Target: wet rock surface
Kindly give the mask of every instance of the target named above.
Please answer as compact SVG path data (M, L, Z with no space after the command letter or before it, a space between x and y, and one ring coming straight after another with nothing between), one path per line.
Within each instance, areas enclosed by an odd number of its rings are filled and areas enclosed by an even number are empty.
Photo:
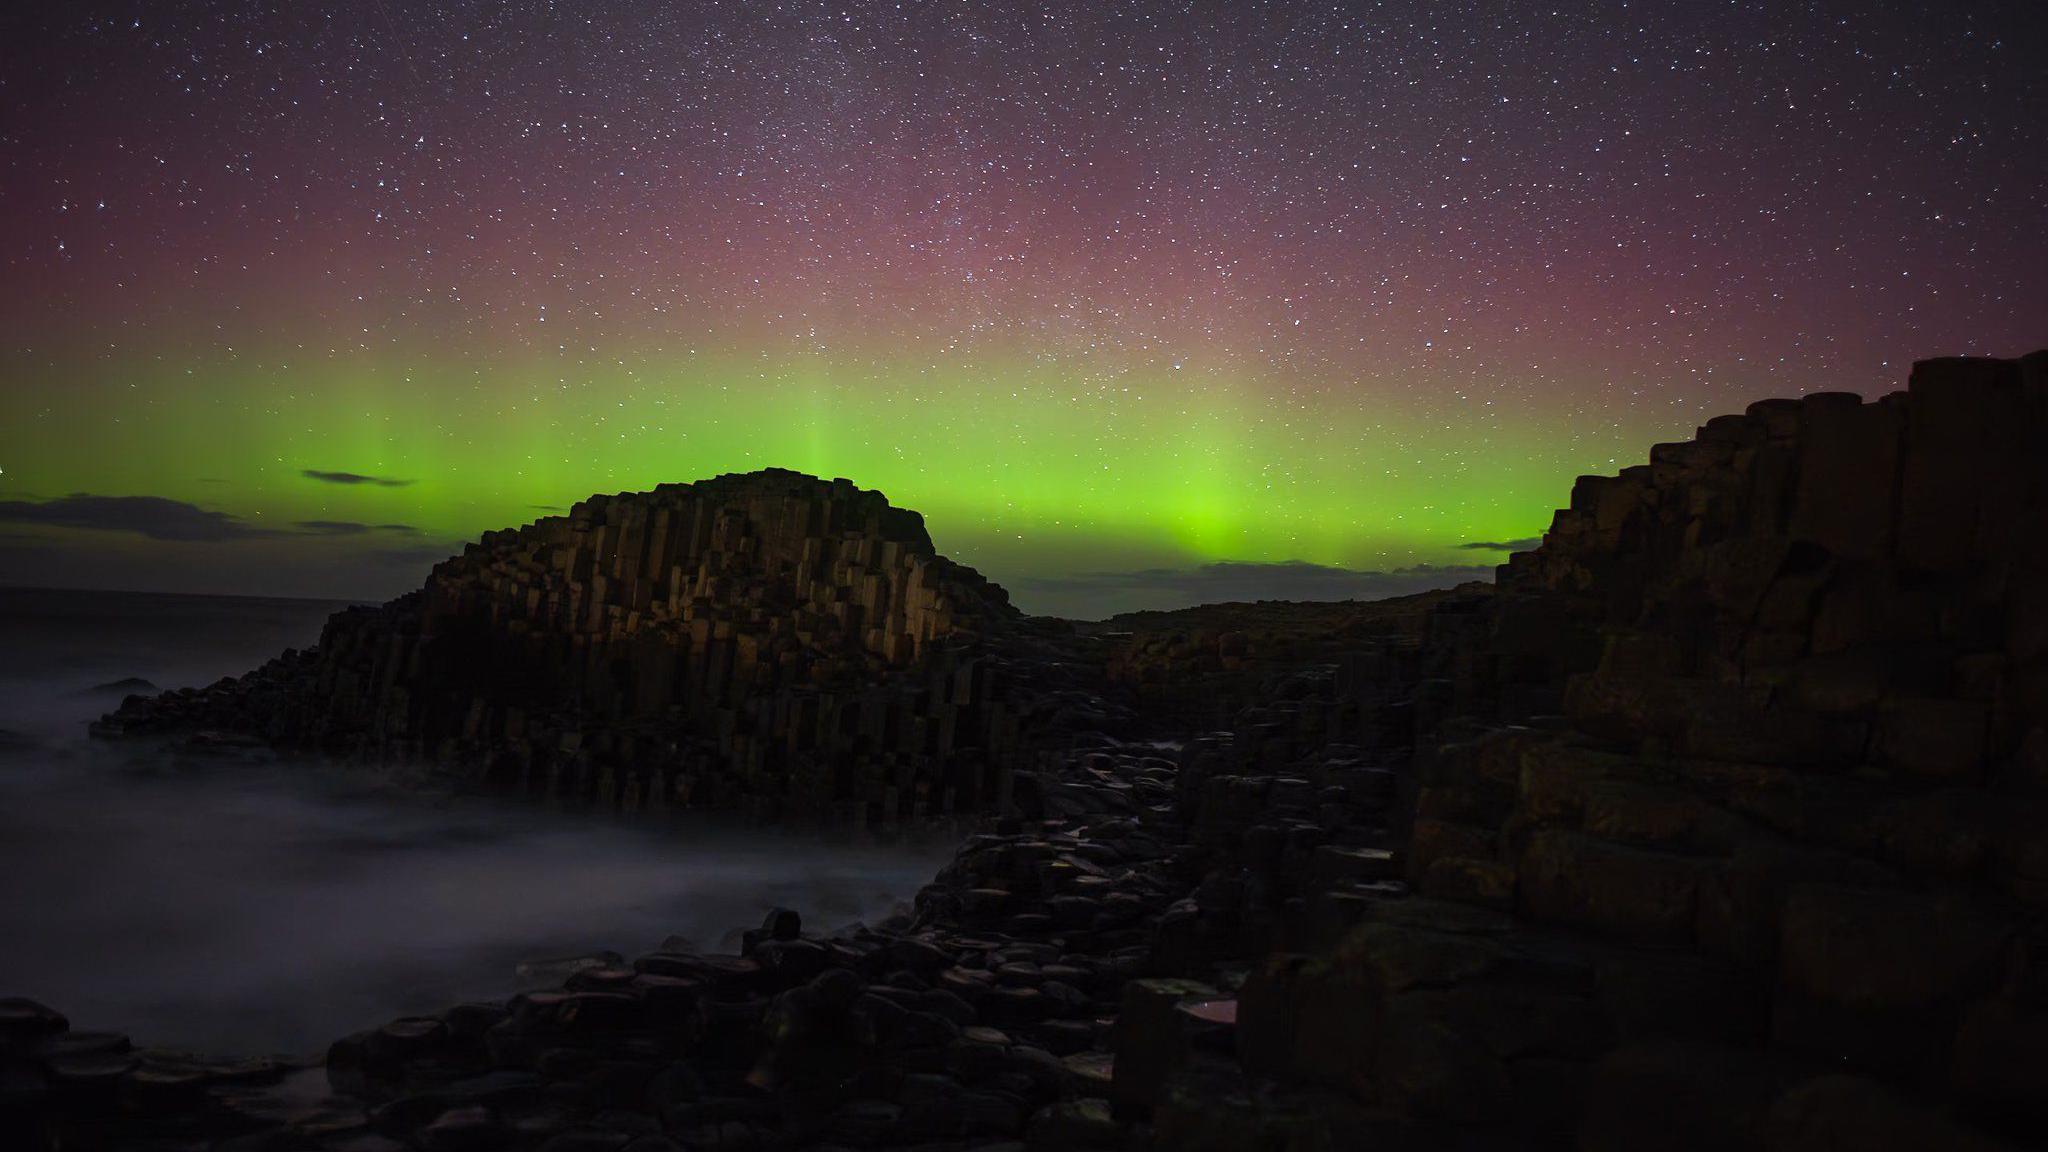
M952 788L954 810L989 814L902 918L824 935L778 909L726 956L675 949L576 967L557 990L395 1022L335 1042L323 1069L335 1096L294 1113L216 1070L129 1052L119 1038L74 1036L53 1012L18 1001L0 1006L6 1116L38 1141L63 1147L714 1149L1995 1148L2041 1146L2048 1079L2048 600L2040 590L2048 493L2048 353L2021 360L1918 364L1908 391L1870 404L1835 394L1759 404L1615 477L1582 479L1540 548L1503 566L1498 584L1376 606L1217 606L1064 631L1017 620L973 580L944 586L952 620L838 632L880 682L945 673L959 688L911 708L961 702L981 743L897 746L897 792L831 788L880 823ZM400 667L432 666L431 641L367 665L357 641L404 649L393 614L417 612L426 636L459 619L596 652L679 623L635 602L680 585L588 551L629 589L583 602L546 580L501 593L482 574L579 570L582 548L501 533L406 607L331 628L321 652L254 677L228 716L279 715L266 739L360 742L370 730L424 755L458 709L409 701L393 729ZM296 678L346 673L381 683L376 724L338 704L313 722ZM793 755L751 787L798 812L804 760ZM490 719L452 757L521 755ZM124 707L123 728L183 722L185 704ZM580 509L539 534L587 539L611 513ZM1062 716L1006 745L986 716ZM987 690L960 683L968 651L1006 671ZM993 763L1005 784L968 793L959 767ZM635 732L646 714L627 708L578 732ZM614 782L650 746L613 737ZM545 620L587 620L595 602L607 638ZM846 748L826 742L815 763L846 765ZM788 682L755 673L768 701Z

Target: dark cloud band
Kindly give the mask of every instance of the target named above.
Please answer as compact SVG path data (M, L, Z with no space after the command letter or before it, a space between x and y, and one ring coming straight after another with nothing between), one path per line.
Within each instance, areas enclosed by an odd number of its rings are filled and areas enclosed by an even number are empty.
M1028 610L1079 619L1098 619L1132 610L1184 607L1199 604L1269 600L1330 601L1383 599L1475 581L1490 581L1495 574L1492 565L1417 566L1390 570L1356 570L1297 561L1266 563L1223 561L1185 569L1153 568L1126 571L1083 573L1070 576L1018 578L1007 582Z
M372 533L385 533L415 535L420 531L415 526L399 523L373 524L351 521L325 520L306 520L295 522L294 527L310 534L337 536L354 536Z
M47 501L0 501L0 520L54 527L137 533L154 540L185 542L214 542L283 535L283 531L255 525L231 514L203 509L185 502L154 496L105 496L79 493Z
M370 475L344 471L332 471L312 469L303 469L301 474L306 478L324 483L354 486L365 485L390 488L406 487L413 484L415 480Z
M302 520L282 529L257 525L239 517L170 498L151 496L103 496L84 492L46 501L0 500L0 522L55 528L134 533L158 541L213 543L247 539L298 536L358 536L374 534L415 537L421 532L415 526L399 523L372 524L337 520Z

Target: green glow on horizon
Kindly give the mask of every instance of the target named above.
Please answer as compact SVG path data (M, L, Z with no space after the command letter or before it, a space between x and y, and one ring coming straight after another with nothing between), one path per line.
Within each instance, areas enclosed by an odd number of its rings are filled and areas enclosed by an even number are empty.
M775 465L850 479L924 513L939 548L999 578L1218 561L1298 561L1361 568L1493 562L1459 543L1531 536L1543 530L1576 475L1642 460L1650 443L1685 429L1617 425L1588 432L1564 412L1472 413L1445 408L1425 382L1401 395L1290 395L1271 380L1228 366L1142 366L1084 377L1070 365L991 355L944 366L840 357L685 354L594 365L536 355L482 362L472 357L257 358L187 365L144 360L69 369L78 376L0 392L0 463L9 495L160 495L277 526L310 519L415 524L430 540L453 541L541 515L586 496ZM327 485L301 476L309 468L413 480L404 487ZM41 380L47 373L22 363L1 365L14 380Z

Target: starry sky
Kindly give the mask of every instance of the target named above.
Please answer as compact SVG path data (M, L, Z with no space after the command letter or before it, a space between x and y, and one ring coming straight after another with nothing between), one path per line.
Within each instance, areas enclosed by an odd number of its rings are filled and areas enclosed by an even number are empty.
M1478 575L1545 526L1577 473L1612 471L1750 400L1815 390L1892 391L1926 355L2022 353L2048 344L2048 22L2036 0L1249 3L207 3L43 4L0 31L0 583L366 597L403 591L462 538L557 511L583 496L772 465L854 479L924 513L940 548L1009 585L1025 608L1079 615L1224 598L1377 595Z

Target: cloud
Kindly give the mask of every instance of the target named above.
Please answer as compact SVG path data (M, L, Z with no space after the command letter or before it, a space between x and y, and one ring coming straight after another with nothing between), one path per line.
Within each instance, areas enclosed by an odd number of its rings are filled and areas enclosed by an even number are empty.
M349 537L375 534L408 537L421 535L417 527L401 523L370 523L319 519L298 521L280 528L257 525L233 514L205 509L187 502L156 496L105 496L79 493L46 501L0 500L0 522L52 528L135 533L151 540L185 543L214 543L258 538L271 539L297 537Z
M375 525L351 521L323 520L297 521L293 526L309 534L336 536L353 536L379 532L410 535L418 535L419 529L410 525L396 523Z
M379 565L413 567L436 564L461 551L461 544L422 543L415 545L375 549L367 553L368 559Z
M1538 536L1497 542L1487 541L1468 542L1456 546L1462 550L1516 552L1532 550L1542 544L1542 537Z
M402 479L376 476L344 471L328 471L312 469L302 469L302 476L319 482L341 485L367 485L390 488L406 487L416 482L411 479Z
M1006 582L1026 609L1076 619L1099 619L1129 611L1180 608L1199 604L1264 600L1326 601L1382 599L1494 578L1492 565L1425 565L1389 570L1356 570L1297 561L1270 563L1224 561L1183 569L1160 568L1016 578Z
M153 540L181 542L214 542L283 535L279 530L253 525L231 514L207 510L186 502L151 496L99 496L84 492L42 502L0 501L0 520L55 527L136 533Z

